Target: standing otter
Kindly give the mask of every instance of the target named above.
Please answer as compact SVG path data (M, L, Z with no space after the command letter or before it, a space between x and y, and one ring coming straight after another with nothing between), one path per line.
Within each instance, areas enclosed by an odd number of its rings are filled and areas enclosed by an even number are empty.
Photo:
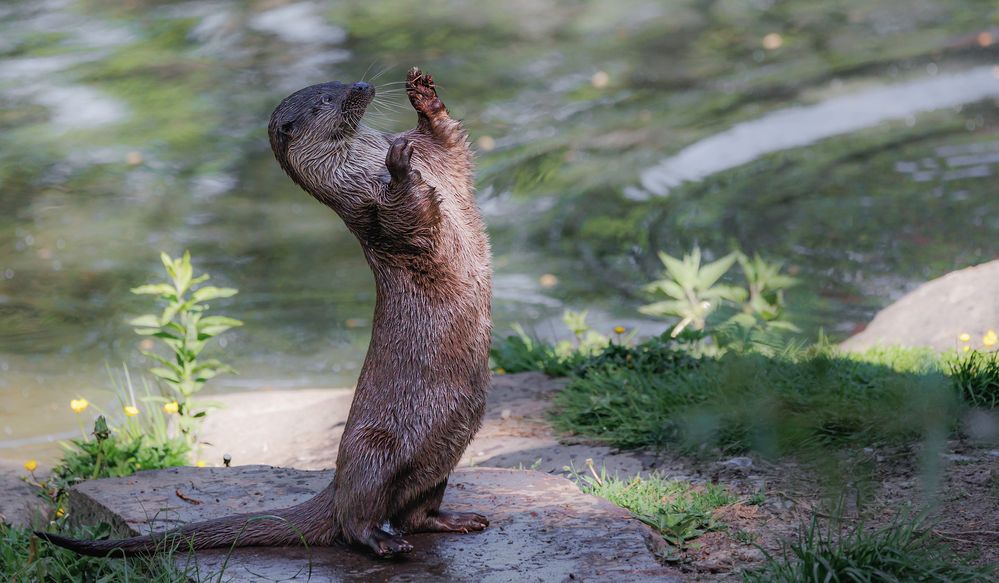
M474 199L472 157L467 137L459 122L451 118L438 97L431 77L414 68L407 75L406 90L419 118L417 128L395 135L375 131L359 123L376 90L366 83L325 83L304 88L283 100L272 114L268 128L272 149L280 165L297 184L335 211L358 239L375 279L377 295L371 339L339 448L335 481L318 495L297 506L267 514L281 520L251 520L252 513L187 525L168 534L103 541L80 541L38 532L39 537L86 555L131 555L155 552L165 539L175 540L184 548L200 549L224 546L330 544L335 541L368 545L378 556L409 552L413 547L396 533L465 532L484 529L489 521L479 514L447 512L439 509L448 477L481 424L489 381L491 271L488 238Z

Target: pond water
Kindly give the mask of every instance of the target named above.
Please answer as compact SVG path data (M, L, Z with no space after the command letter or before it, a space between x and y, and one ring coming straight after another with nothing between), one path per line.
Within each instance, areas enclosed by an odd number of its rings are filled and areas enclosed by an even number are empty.
M53 457L53 440L77 430L67 401L82 394L99 404L109 399L107 366L145 368L127 320L146 308L128 289L160 276L159 253L191 250L197 268L242 292L214 308L247 322L220 348L242 374L213 380L218 391L353 384L365 349L373 300L372 281L357 244L337 218L288 181L270 155L264 124L276 102L296 88L327 80L373 79L382 95L369 123L391 131L414 123L396 83L414 63L433 73L452 112L466 122L479 154L479 195L495 244L497 333L518 321L542 336L559 334L562 309L592 307L592 321L605 329L621 322L652 334L666 325L637 317L641 286L657 272L655 250L681 253L697 243L711 256L736 246L784 262L803 282L789 297L794 318L809 335L821 329L840 339L864 324L874 312L920 282L999 255L999 9L992 0L797 0L666 0L462 2L440 0L368 2L17 0L0 4L0 458Z

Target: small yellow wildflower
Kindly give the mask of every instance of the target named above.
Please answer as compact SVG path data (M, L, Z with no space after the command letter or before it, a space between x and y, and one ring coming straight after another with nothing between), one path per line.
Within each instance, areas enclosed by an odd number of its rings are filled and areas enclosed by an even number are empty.
M963 352L968 352L971 350L970 346L966 345L962 347Z
M74 413L79 414L86 410L89 406L89 402L85 399L81 398L82 399L74 399L70 401L70 406Z
M132 405L128 405L123 408L124 413L129 417L133 417L139 414L140 412L138 408Z
M995 330L989 329L983 337L982 342L985 347L989 348L999 343L999 338Z
M501 375L506 374L506 372L504 368L501 367L494 370L497 375Z
M622 326L615 326L614 329L614 333L619 335L624 333L627 330Z
M201 468L206 467L206 462L202 460L198 460L196 463L196 467Z
M174 414L178 413L179 409L179 404L176 400L163 405L163 411L168 414Z
M65 510L61 507L60 507L56 510L55 514L56 518L60 518L64 516L65 516Z
M24 468L29 472L34 472L37 468L37 461L33 459L29 459L24 464Z
M959 339L960 341L965 343L970 342L971 338L971 336L969 333L965 332L965 333L960 334Z

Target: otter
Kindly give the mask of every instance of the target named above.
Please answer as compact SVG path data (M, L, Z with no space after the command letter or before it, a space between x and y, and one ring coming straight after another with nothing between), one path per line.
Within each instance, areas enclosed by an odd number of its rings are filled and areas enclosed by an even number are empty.
M338 542L368 546L378 557L409 552L414 547L401 536L408 533L435 532L463 533L485 529L489 520L480 514L449 512L440 508L449 475L482 423L490 377L488 358L491 333L491 265L489 243L473 194L473 160L467 134L439 99L432 77L413 67L406 76L406 92L419 117L416 128L397 134L385 134L360 122L376 91L370 84L330 82L304 88L284 99L273 112L268 128L271 147L282 169L302 188L337 213L358 240L376 281L376 301L371 338L341 441L334 481L316 496L297 506L261 515L251 513L191 524L165 534L104 541L81 541L39 531L39 537L82 554L126 556L154 553L168 540L190 549L237 546L329 545Z

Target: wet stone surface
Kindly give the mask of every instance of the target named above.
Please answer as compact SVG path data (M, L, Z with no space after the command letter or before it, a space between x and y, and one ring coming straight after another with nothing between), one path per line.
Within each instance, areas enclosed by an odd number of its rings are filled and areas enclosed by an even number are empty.
M416 547L410 555L387 560L376 559L364 550L341 547L313 548L256 548L204 551L193 557L180 555L177 562L192 567L195 560L199 577L217 577L225 562L222 580L241 582L285 580L322 581L474 581L478 582L535 581L678 581L677 573L657 563L649 546L657 539L646 526L628 516L628 512L598 498L583 494L567 479L532 471L478 468L457 470L452 476L443 505L451 510L480 512L489 516L492 525L483 532L463 535L413 535L406 538ZM116 526L122 535L163 531L185 523L256 509L262 513L301 502L325 486L332 477L333 471L307 471L259 466L231 468L182 468L140 473L127 478L86 482L71 492L71 512L87 521L105 520Z

